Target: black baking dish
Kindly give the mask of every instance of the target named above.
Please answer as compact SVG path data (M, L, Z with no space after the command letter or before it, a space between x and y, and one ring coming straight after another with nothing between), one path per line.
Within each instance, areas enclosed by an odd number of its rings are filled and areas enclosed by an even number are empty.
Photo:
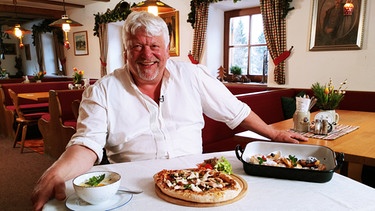
M324 146L301 144L294 144L271 142L254 141L247 144L244 151L240 145L237 145L235 151L237 157L243 164L244 171L249 175L285 179L313 182L323 183L330 181L335 171L340 167L344 160L344 156L341 152L336 156L335 152L329 148ZM299 169L253 164L248 162L251 156L258 154L262 154L266 155L275 151L281 151L283 155L293 155L299 158L306 158L310 156L316 157L322 163L326 165L326 170L322 171L306 169Z

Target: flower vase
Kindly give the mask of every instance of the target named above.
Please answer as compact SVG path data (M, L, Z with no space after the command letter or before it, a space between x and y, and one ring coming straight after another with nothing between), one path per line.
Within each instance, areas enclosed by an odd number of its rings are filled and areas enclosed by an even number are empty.
M320 119L324 120L324 119L328 120L328 124L329 122L332 126L332 130L334 130L336 125L338 124L339 120L339 114L334 110L322 110L316 114L314 119Z
M43 81L39 80L36 80L36 83L41 83Z
M76 90L77 89L81 89L82 88L82 84L80 83L76 83L74 85Z

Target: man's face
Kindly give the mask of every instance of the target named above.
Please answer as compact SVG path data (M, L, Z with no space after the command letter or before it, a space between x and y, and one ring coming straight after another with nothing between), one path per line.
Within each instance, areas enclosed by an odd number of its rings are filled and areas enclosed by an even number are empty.
M162 36L156 36L152 37L148 36L143 30L138 30L135 35L130 37L129 40L125 56L131 72L134 78L136 83L147 83L158 82L162 77L166 64L166 62L169 57L169 50L166 46L164 40Z

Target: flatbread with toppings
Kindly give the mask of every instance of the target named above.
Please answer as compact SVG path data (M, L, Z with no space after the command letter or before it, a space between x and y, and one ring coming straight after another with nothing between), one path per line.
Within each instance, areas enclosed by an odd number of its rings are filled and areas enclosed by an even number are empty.
M171 197L187 201L201 203L215 203L227 201L233 199L238 196L241 191L241 187L236 180L228 174L222 172L215 169L203 168L200 167L192 169L172 170L163 170L154 175L154 182L161 192Z

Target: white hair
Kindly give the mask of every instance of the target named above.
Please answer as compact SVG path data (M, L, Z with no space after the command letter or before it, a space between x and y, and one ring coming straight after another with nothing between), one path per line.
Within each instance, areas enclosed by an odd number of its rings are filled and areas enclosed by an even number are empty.
M158 36L162 35L164 39L167 48L167 45L168 47L170 41L168 28L164 20L158 16L156 16L148 12L143 11L139 12L134 11L129 14L124 23L122 33L123 31L122 37L125 48L127 48L129 44L129 39L127 38L131 35L135 35L135 34L138 29L142 29L150 36Z

